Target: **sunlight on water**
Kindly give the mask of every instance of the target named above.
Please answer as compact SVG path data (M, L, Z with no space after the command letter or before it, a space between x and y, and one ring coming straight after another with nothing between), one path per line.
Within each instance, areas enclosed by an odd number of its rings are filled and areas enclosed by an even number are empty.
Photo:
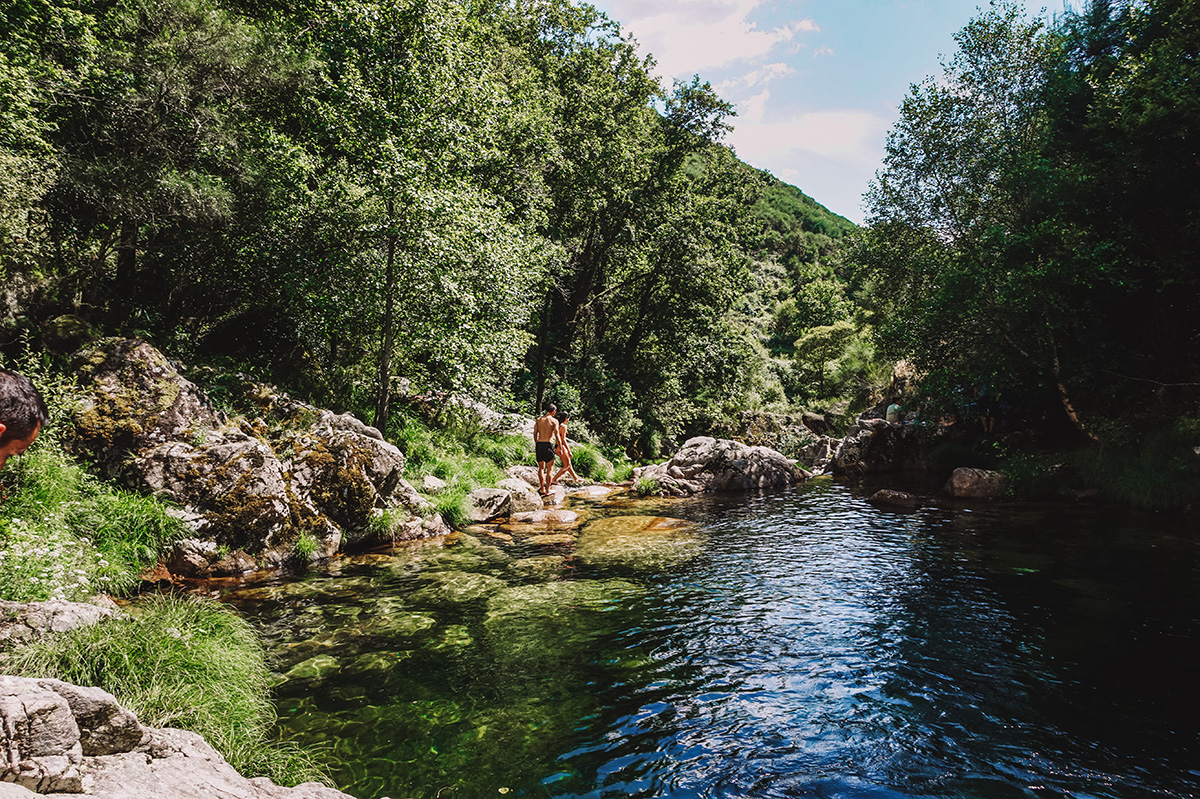
M638 505L633 514L653 512L695 521L699 527L659 526L668 560L576 562L568 545L533 547L486 538L424 544L346 564L339 573L285 586L249 588L228 597L266 633L280 674L280 734L322 751L342 789L359 797L593 796L598 797L1187 797L1200 792L1200 700L1191 659L1200 635L1200 558L1185 521L1049 506L933 507L913 513L880 512L845 486L820 481L791 491L749 499ZM592 516L621 512L596 504Z

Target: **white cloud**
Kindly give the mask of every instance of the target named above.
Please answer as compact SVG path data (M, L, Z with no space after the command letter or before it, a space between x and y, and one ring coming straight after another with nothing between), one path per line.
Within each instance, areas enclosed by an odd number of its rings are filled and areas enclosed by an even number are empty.
M858 109L833 109L804 113L782 121L751 120L753 124L736 127L727 139L741 158L757 166L773 171L785 169L792 157L799 154L811 154L856 168L873 168L878 164L882 143L892 121L874 112Z
M730 95L751 90L760 87L766 87L774 80L796 74L796 70L784 62L776 62L744 74L736 78L723 81L715 87L716 91L723 96Z
M766 57L778 45L792 41L798 33L819 31L813 19L799 19L769 30L760 29L749 18L764 0L667 0L652 2L644 0L610 0L603 4L641 44L644 52L652 53L658 63L658 70L664 78L686 78L693 74L743 61L753 62Z
M813 55L814 57L829 56L834 56L834 49L827 47L822 47L814 51Z

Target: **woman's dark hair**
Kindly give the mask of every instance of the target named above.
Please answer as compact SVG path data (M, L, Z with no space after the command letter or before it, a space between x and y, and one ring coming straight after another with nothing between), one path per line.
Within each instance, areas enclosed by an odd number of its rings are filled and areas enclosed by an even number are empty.
M15 372L0 369L0 421L6 428L0 436L0 445L11 440L28 438L39 426L48 423L49 413L45 402L40 393L28 378Z
M563 423L569 419L570 415L565 411L559 411L556 416L558 422Z

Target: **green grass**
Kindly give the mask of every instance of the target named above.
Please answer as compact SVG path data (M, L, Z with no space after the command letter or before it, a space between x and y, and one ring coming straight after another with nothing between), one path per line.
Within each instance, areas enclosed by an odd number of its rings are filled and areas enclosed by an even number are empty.
M12 461L0 475L0 488L6 499L0 506L0 598L18 601L57 599L81 600L101 592L122 594L137 586L140 574L157 561L159 551L182 535L183 525L154 500L109 486L91 476L52 446L41 446Z
M130 606L130 618L115 618L94 626L44 638L5 657L4 671L24 676L57 678L70 683L104 688L148 726L184 728L200 734L245 776L267 776L279 784L291 785L323 777L313 761L296 747L271 741L268 736L276 718L268 695L273 678L266 665L264 651L253 628L230 609L215 602L191 596L147 596Z

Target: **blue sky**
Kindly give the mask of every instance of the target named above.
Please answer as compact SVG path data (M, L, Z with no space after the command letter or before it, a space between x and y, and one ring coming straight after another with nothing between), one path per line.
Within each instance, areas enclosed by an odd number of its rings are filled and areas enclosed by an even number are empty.
M591 3L620 23L658 63L658 74L668 86L672 78L687 80L695 73L712 84L723 98L737 106L734 131L726 140L743 160L797 186L829 209L856 222L862 222L861 197L881 163L886 135L911 84L941 72L941 56L948 58L956 51L953 36L988 2L972 0L599 0ZM1031 17L1060 14L1068 0L1023 0Z

